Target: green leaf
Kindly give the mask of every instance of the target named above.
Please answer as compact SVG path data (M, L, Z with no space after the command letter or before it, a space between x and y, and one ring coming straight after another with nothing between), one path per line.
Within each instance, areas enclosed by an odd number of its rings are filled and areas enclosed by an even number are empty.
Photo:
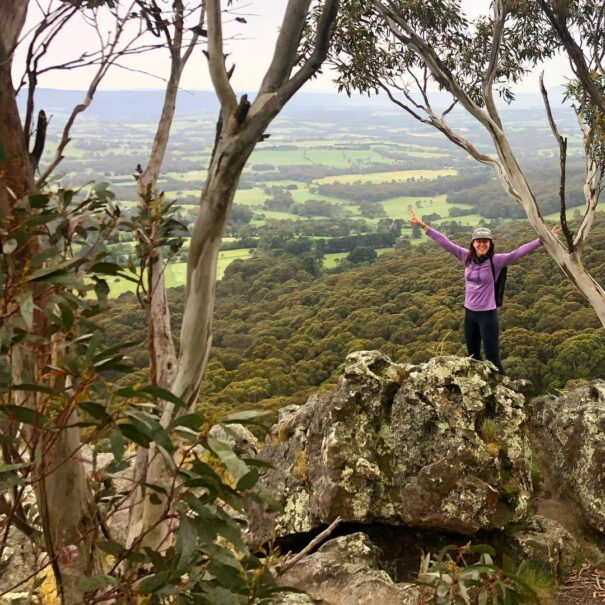
M151 395L161 400L164 400L172 403L176 405L177 409L184 406L185 402L180 398L175 395L169 391L153 385L149 385L142 388L138 389L138 391Z
M108 586L118 587L117 580L111 576L105 575L99 575L80 579L79 583L80 589L86 592L94 591L102 589Z
M491 546L484 544L478 544L476 545L472 545L467 547L467 551L472 553L487 554L491 556L495 556L496 552Z
M191 413L193 414L188 414L178 417L169 424L166 430L169 431L176 429L174 428L182 427L191 429L196 430L204 423L204 418L199 414Z
M47 417L30 408L13 405L2 405L0 409L6 415L14 418L21 423L39 426L46 424L49 420Z
M240 460L234 452L230 444L211 437L209 437L207 441L209 447L221 460L236 480L238 480L246 474L249 470L245 463Z
M125 424L119 424L118 428L123 434L127 439L145 448L148 448L151 442L151 440L141 432L138 428L131 424Z
M33 324L34 305L32 291L27 291L21 295L17 298L19 305L20 313L29 331L31 331Z
M158 506L162 504L162 501L156 492L149 495L149 500L151 504Z
M52 388L45 385L39 384L32 384L22 383L24 384L11 385L11 389L15 391L35 392L47 394L54 394L55 392Z
M247 466L269 469L275 469L274 465L266 461L258 459L248 458L240 458Z
M35 195L30 195L27 199L30 208L35 209L41 209L47 206L51 197L47 194L33 194Z
M121 268L118 264L109 262L98 262L91 266L89 270L90 272L95 273L109 275L118 275L121 270Z
M179 556L177 566L176 564L177 573L182 573L185 571L195 552L197 544L197 533L193 524L185 517L181 518L175 546L175 550Z
M161 571L167 571L167 567L163 557L159 553L148 547L144 548L145 553L148 557L152 564L155 569Z
M78 404L78 406L86 412L92 417L98 420L106 420L109 416L107 412L105 407L97 402L86 401Z
M72 328L74 321L74 314L72 310L68 304L63 303L58 305L61 311L61 317L62 323L64 328L68 330Z
M106 301L110 292L110 289L106 281L102 279L95 279L95 293L98 300L102 301Z
M231 591L225 588L219 586L217 587L211 587L205 590L208 598L208 602L214 605L241 605L241 600L238 595L235 594Z
M126 550L124 546L119 543L115 541L101 541L98 543L98 547L105 552L111 555L118 556L122 555Z
M125 450L125 444L124 437L121 431L116 429L112 429L110 433L110 439L111 451L116 461L121 461Z
M49 281L53 281L52 277L63 276L72 276L66 271L82 263L84 259L75 258L55 266L41 269L31 274L27 281L38 281L42 282Z
M238 480L236 487L236 491L246 491L254 487L257 483L259 479L259 475L257 469L252 469Z
M13 464L0 464L0 473L4 473L16 470L27 467L31 465L31 463L17 463Z
M10 489L21 482L21 480L19 476L13 473L8 473L1 477L0 478L0 492L6 491L6 490Z

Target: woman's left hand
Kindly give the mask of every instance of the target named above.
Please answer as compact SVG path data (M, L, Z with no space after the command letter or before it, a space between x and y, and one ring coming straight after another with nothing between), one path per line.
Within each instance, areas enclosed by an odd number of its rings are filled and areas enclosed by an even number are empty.
M563 228L559 225L555 225L551 230L551 234L556 237L559 235L562 229Z

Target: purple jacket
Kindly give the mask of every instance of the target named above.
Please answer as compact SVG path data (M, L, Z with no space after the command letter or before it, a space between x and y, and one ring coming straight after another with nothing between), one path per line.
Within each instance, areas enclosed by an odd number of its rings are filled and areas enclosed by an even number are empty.
M470 263L465 266L465 308L474 311L487 311L496 309L494 286L494 281L489 260L482 263ZM532 252L541 246L541 241L536 239L519 247L511 252L494 254L493 261L495 272L497 277L503 267L518 260L525 255ZM429 227L427 235L441 247L455 256L463 265L467 258L468 250L452 242L444 235Z

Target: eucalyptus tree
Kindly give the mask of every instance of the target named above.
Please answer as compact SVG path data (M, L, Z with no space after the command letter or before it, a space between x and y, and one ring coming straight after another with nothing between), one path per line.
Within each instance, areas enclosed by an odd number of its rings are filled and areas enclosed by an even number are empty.
M493 168L505 192L523 208L531 225L554 260L587 300L605 326L605 292L583 265L581 254L593 222L600 192L604 162L603 147L603 55L604 49L602 3L589 0L566 2L543 0L493 0L489 13L470 20L465 14L458 0L349 0L342 12L333 57L339 71L338 85L347 92L383 92L396 105L420 122L435 128L477 161ZM586 167L584 190L585 208L581 223L574 234L567 221L565 189L566 139L561 136L553 119L547 94L543 93L550 124L560 150L560 215L565 241L560 241L551 234L541 214L536 197L513 150L495 100L497 94L509 103L515 98L510 88L529 71L559 51L568 53L577 78L567 84L567 93L578 116L583 139ZM460 106L489 135L495 153L485 153L451 123L451 111ZM436 90L449 93L450 101L445 108L436 108L431 92Z
M0 502L0 512L8 521L0 545L3 550L11 524L36 538L55 577L62 604L132 598L137 594L163 590L169 599L179 592L179 602L217 602L224 583L241 601L248 590L257 597L268 571L250 555L235 558L215 537L224 535L238 550L246 551L237 526L216 500L238 507L239 491L253 489L259 474L236 459L225 444L209 439L206 444L236 480L236 490L191 453L195 443L182 438L202 423L194 409L210 350L218 251L238 182L250 154L287 101L317 72L326 58L339 6L339 0L289 0L268 69L253 100L236 94L230 82L233 66L226 66L223 31L224 8L218 0L208 0L185 40L182 16L193 5L178 1L161 4L152 0L103 0L59 1L35 29L32 53L27 53L25 78L13 84L15 49L22 37L29 0L9 0L0 4L0 214L2 233L2 351L11 362L11 372L2 371L2 427L11 438L2 447L1 483L13 492ZM47 185L71 138L70 129L80 113L88 107L105 73L118 59L133 51L133 43L151 31L172 54L165 105L149 160L138 176L143 208L156 216L146 224L126 221L105 187L97 187L88 195ZM220 106L216 137L190 246L179 354L174 351L161 272L161 247L170 244L174 223L156 185L174 111L174 98L184 64L203 37L209 70ZM149 388L117 389L102 372L127 370L121 349L104 349L92 318L106 307L108 289L104 274L127 276L103 249L108 237L121 228L138 230L147 284L142 293L148 311L154 383ZM75 107L64 128L58 148L49 166L40 166L46 123L40 112L35 128L33 95L46 49L62 32L68 19L86 9L94 19L104 9L117 21L113 33L96 54L74 48L74 58L58 68L70 68L77 63L98 67L81 104ZM146 449L141 470L126 493L115 494L111 474L124 469L124 447L130 441ZM103 471L90 473L80 452L84 442L109 446L115 460ZM108 518L128 509L133 516L128 545L114 538ZM30 487L35 492L39 521L30 519L22 495ZM22 82L28 88L25 119L20 115L16 100ZM134 38L125 42L126 21L135 20ZM160 43L142 41L138 50L157 47Z

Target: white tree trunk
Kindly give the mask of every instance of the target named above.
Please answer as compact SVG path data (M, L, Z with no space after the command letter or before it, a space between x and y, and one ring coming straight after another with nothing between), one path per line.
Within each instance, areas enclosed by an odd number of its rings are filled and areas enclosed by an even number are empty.
M229 81L223 50L220 0L206 0L209 69L213 84L221 105L221 128L201 197L199 212L192 235L188 259L186 294L176 374L170 391L184 400L186 410L194 407L202 383L212 341L212 318L215 294L216 266L222 238L239 179L246 162L268 125L300 87L317 73L327 54L332 28L339 6L339 0L325 0L311 55L291 78L292 69L301 61L297 52L302 34L310 0L289 0L278 41L279 50L274 57L270 69L253 104L247 103L247 96L243 96L239 104ZM155 505L146 494L142 526L141 544L163 551L168 545L170 528L162 520L168 512L166 498L161 498ZM171 472L153 446L150 450L148 476L168 484ZM174 415L173 405L166 404L161 421L166 427ZM285 42L290 36L296 39Z
M63 605L75 605L84 603L84 593L80 587L81 579L103 573L103 561L102 554L95 545L101 532L96 506L93 501L81 456L79 427L62 429L55 442L50 446L41 466L35 470L41 478L35 483L39 511L43 526L48 555L56 558L53 567L59 596ZM66 419L66 424L73 424L78 422L77 412L72 412Z
M186 403L187 408L192 408L195 404L201 385L212 342L212 321L214 306L217 262L225 226L241 172L252 149L241 146L233 139L225 147L237 150L236 157L223 163L219 158L225 159L225 152L217 149L201 199L199 212L192 235L188 263L186 299L181 330L180 349L177 365L177 371L171 390ZM138 529L144 533L141 545L162 551L170 545L170 525L162 521L166 514L167 499L159 493L147 491L144 501L144 512L142 524ZM156 483L169 490L172 478L168 466L152 443L149 452L148 482ZM167 426L173 417L173 404L167 404L161 420L162 426ZM156 494L155 503L149 498L152 493Z

